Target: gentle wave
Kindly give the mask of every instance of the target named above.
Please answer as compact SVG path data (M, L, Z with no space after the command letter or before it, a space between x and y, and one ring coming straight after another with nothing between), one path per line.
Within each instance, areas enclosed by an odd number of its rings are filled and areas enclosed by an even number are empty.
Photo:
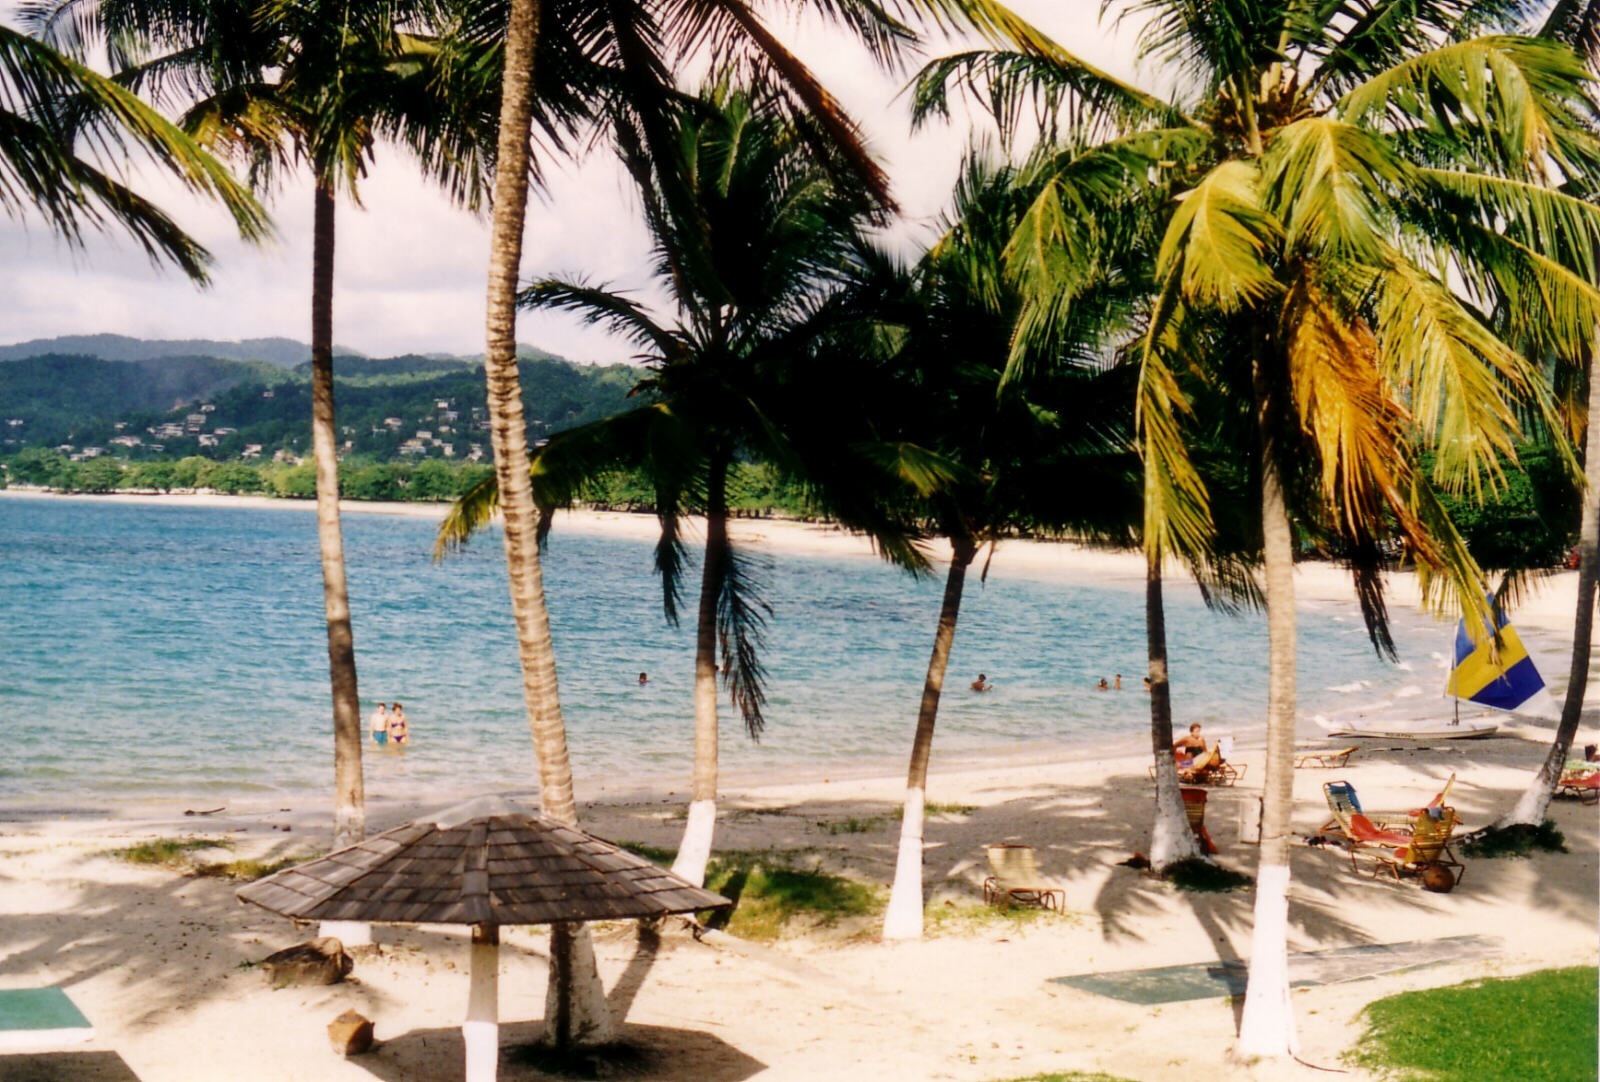
M0 727L7 749L0 801L104 800L125 793L172 795L324 790L331 779L331 720L315 518L266 510L9 499L0 502ZM534 787L535 779L498 535L441 564L431 564L432 522L352 514L344 522L363 712L379 698L404 700L416 743L404 753L368 748L367 787L397 794L434 789ZM803 781L847 762L900 761L909 745L943 584L938 575L916 581L870 558L780 556L762 560L772 616L766 631L767 728L759 742L749 741L724 701L723 762L728 770L781 770ZM1148 699L1137 690L1146 663L1142 589L1065 584L999 573L967 587L943 702L936 756L943 762L1008 745L1044 746L1148 730ZM687 778L691 766L694 566L685 575L684 625L667 626L648 542L558 531L546 556L545 573L574 767L586 779L620 784L645 776ZM1215 615L1175 582L1169 588L1168 619L1176 720L1225 727L1253 723L1264 715L1266 638L1261 618ZM1399 690L1408 674L1378 660L1362 632L1329 606L1317 604L1300 619L1299 653L1306 711L1358 688L1375 696ZM1439 649L1438 629L1405 615L1395 617L1399 641ZM1097 693L1094 683L1121 671L1124 692ZM974 696L965 684L983 670L996 690ZM1432 670L1427 649L1406 655Z

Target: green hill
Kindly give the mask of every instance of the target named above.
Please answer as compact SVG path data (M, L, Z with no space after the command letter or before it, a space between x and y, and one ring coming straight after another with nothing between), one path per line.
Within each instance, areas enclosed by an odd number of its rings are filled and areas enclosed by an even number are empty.
M202 456L221 460L249 454L270 457L280 449L298 456L308 454L310 405L309 364L293 369L209 357L179 356L133 361L111 361L88 356L50 355L0 363L0 455L32 447L100 447L127 458ZM340 357L336 361L338 419L346 452L382 460L470 456L476 443L487 454L487 415L482 367L463 360L408 356L386 359ZM555 358L520 362L531 439L623 409L639 373L629 365L594 367Z
M203 356L235 361L256 361L283 368L290 368L308 360L310 353L308 344L286 338L276 337L226 341L203 339L173 340L147 340L112 334L61 336L48 339L39 339L0 347L0 361L12 361L52 354L87 356L109 361L144 361L178 357ZM338 347L337 352L361 356L357 352Z

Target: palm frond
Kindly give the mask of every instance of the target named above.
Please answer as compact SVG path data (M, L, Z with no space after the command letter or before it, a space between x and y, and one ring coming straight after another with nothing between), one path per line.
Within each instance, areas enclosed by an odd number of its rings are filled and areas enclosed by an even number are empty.
M1232 159L1213 168L1198 184L1182 195L1166 229L1156 261L1156 274L1164 281L1176 272L1186 302L1215 307L1226 314L1276 294L1281 286L1267 255L1280 238L1280 225L1260 204L1260 176L1254 163Z
M759 558L743 552L730 544L723 549L723 565L718 576L717 629L724 681L731 702L740 713L750 737L757 740L765 726L763 707L766 701L765 682L766 670L760 659L764 644L764 628L772 610L762 596L765 568Z
M1323 116L1312 116L1278 129L1267 148L1264 170L1265 205L1283 222L1287 250L1294 253L1367 262L1377 258L1391 230L1392 218L1387 192L1407 186L1408 168L1375 133Z

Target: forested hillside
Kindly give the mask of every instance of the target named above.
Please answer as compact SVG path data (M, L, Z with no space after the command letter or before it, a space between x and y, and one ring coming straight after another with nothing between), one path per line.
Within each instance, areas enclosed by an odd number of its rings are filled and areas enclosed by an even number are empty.
M85 355L50 354L0 362L0 456L32 448L57 448L69 456L115 455L136 460L200 456L214 460L303 455L309 447L310 388L308 364L289 367L194 354L125 361ZM382 461L398 458L475 458L487 453L485 391L480 364L471 359L409 355L381 360L347 355L335 359L342 451ZM628 365L601 367L577 364L531 348L524 350L523 387L531 438L604 416L621 408L639 373Z

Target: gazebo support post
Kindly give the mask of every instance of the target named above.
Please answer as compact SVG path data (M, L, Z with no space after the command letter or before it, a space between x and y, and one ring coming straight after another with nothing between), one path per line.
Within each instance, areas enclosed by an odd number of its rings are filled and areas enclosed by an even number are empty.
M474 924L472 928L469 964L470 984L466 1019L462 1026L465 1050L465 1082L492 1082L496 1079L499 1049L498 1016L499 935L498 926L493 924Z

